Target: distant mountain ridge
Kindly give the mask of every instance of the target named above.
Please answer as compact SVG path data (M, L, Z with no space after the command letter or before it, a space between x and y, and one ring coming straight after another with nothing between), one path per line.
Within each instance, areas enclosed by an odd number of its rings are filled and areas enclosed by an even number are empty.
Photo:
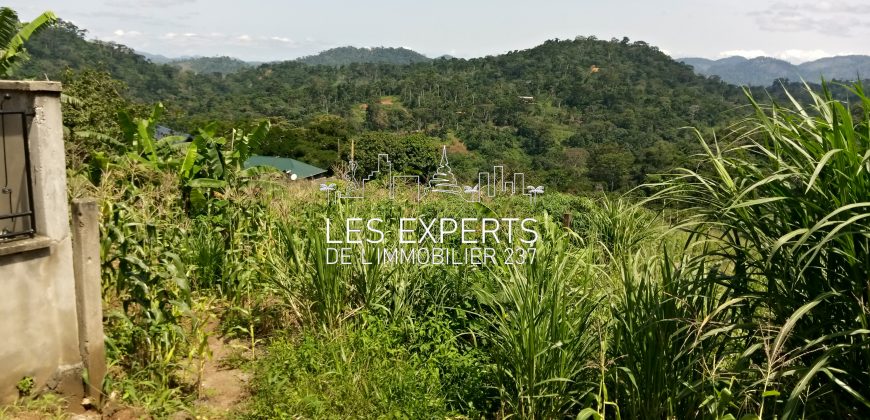
M792 80L803 79L812 82L819 82L823 76L826 80L850 81L870 77L870 56L864 55L846 55L840 56L828 57L795 65L783 60L770 57L759 57L748 59L744 57L736 56L715 60L691 57L677 60L693 67L697 73L708 76L717 76L726 82L739 85L768 86L778 79L785 78Z
M236 58L225 56L220 56L216 57L200 57L173 59L165 63L179 68L199 74L209 74L214 73L229 74L238 72L240 70L260 64L256 62L247 62Z
M348 46L326 50L314 55L299 58L296 61L311 65L343 66L353 63L376 63L399 64L409 64L432 61L432 59L412 50L400 47L398 48L386 47L363 48Z
M376 63L396 64L400 65L431 61L433 59L407 48L381 47L366 48L346 46L326 50L314 55L302 57L292 60L310 65L344 66L353 63ZM263 63L245 61L233 57L223 56L210 57L194 56L187 56L174 58L161 55L142 52L136 52L155 64L165 64L196 73L209 74L213 73L230 74L249 67L254 67ZM446 55L438 58L450 59L451 57Z

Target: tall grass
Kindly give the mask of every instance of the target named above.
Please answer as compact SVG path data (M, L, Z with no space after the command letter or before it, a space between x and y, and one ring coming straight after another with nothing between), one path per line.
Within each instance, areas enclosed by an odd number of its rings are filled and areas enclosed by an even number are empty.
M586 206L578 221L579 227L578 232L593 244L601 247L608 258L618 256L631 255L640 250L660 236L659 228L660 224L656 214L630 201L630 198L619 198L615 199L604 196L599 200Z
M834 100L826 89L819 93L808 91L813 103L804 106L794 100L788 108L780 105L764 106L750 97L756 115L742 124L735 142L726 148L703 142L706 152L704 164L696 170L684 170L666 184L660 196L689 207L687 228L714 244L708 256L727 262L728 271L711 280L722 286L722 295L744 300L751 324L730 326L752 336L754 341L745 347L757 376L744 382L743 396L756 402L751 410L760 416L769 416L774 405L782 418L828 416L861 418L870 414L870 345L867 302L870 297L870 147L870 102L859 83L852 90L858 102L850 105Z
M730 323L739 322L740 300L724 300L714 279L717 273L706 266L704 260L683 256L673 260L666 250L652 259L635 255L622 259L616 277L620 286L619 291L612 297L608 348L612 367L607 387L624 418L657 418L723 416L733 407L716 407L721 402L718 394L725 388L733 375L729 369L740 363L739 351L733 346L734 338L729 333L735 327Z
M495 363L503 413L530 419L559 417L577 410L589 390L588 382L592 376L590 366L598 343L591 331L593 313L599 300L589 285L592 267L587 255L569 252L567 233L561 231L550 222L532 263L521 266L510 266L502 273L494 272L495 286L493 290L481 289L482 313L485 329L480 333L486 340L492 359Z

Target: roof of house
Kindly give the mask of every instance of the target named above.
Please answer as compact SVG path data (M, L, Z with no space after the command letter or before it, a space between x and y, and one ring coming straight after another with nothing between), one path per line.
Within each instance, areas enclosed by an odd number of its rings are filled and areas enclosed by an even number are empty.
M170 136L180 136L185 137L189 141L193 139L193 136L187 133L176 131L168 127L160 125L156 125L154 132L154 138L158 140Z
M319 175L327 172L325 169L319 168L294 159L281 157L269 156L253 155L244 162L244 168L256 166L269 166L282 171L289 171L297 175L299 179L307 178Z

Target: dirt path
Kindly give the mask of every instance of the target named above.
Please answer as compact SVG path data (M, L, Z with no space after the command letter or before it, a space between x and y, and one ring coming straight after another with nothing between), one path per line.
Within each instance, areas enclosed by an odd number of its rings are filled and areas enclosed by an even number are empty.
M237 408L247 395L246 390L246 385L251 375L237 368L228 367L227 361L239 352L240 345L235 341L226 342L217 335L217 322L209 326L212 335L207 340L213 356L205 362L203 370L201 397L196 401L197 408L203 408L220 418L231 418L233 410Z
M201 418L212 419L232 419L237 417L247 396L247 384L252 375L236 367L249 356L243 342L236 340L224 341L219 335L219 323L215 320L206 327L209 332L208 344L213 355L203 363L200 397L194 403L193 414L183 411L168 417L174 420ZM61 418L75 420L98 420L102 419L119 420L150 419L143 409L121 405L115 400L107 401L101 413L93 410L83 410L81 406L73 406L73 402L66 401L58 397L57 401L36 405L13 410L4 410L0 406L0 420L11 419L33 420L45 418ZM191 366L188 372L193 375L196 369Z

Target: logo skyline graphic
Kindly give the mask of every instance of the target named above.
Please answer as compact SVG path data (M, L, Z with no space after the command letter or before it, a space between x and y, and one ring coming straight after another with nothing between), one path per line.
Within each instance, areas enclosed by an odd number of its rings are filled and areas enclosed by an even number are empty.
M378 154L377 167L359 180L356 175L360 167L354 159L348 161L350 179L344 191L338 189L334 183L320 185L320 190L326 193L327 201L364 199L367 186L374 180L386 177L390 200L395 199L396 189L410 184L416 191L416 202L429 194L450 194L459 196L469 202L480 202L482 197L494 197L498 195L522 195L528 197L533 204L539 195L544 194L544 186L526 186L525 174L521 172L511 174L509 180L505 176L504 165L494 165L491 172L478 172L477 184L472 186L460 186L449 164L445 145L442 149L439 165L427 182L423 181L419 175L393 175L393 165L387 153Z

